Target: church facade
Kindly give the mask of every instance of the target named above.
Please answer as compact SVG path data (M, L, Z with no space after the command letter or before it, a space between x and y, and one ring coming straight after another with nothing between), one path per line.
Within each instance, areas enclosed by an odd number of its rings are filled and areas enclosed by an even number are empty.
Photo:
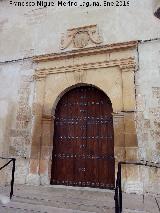
M57 1L51 6L26 6L12 4L5 0L0 2L0 81L0 155L6 157L16 157L16 168L15 181L19 184L46 185L53 184L114 189L118 161L141 161L160 162L160 66L159 62L160 54L160 27L159 12L160 2L152 0L130 0L127 5L104 6L100 7L93 5L87 6L58 6ZM127 192L152 192L157 193L160 189L160 171L156 169L134 166L124 166L122 173L123 190ZM10 180L9 169L0 175L1 180L4 184Z

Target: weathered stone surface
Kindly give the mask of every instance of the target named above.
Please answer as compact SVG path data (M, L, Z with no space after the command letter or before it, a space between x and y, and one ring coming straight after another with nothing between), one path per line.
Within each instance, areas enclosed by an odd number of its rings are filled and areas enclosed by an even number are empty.
M0 39L2 41L2 45L0 45L1 58L2 61L16 59L43 53L58 52L60 47L60 43L61 35L70 28L70 29L87 25L98 24L102 32L104 43L113 43L134 40L144 40L159 37L160 30L159 29L159 20L154 17L155 0L144 0L142 1L137 0L130 2L130 7L70 7L57 7L59 6L43 8L45 7L16 7L12 5L8 5L8 1L1 1L0 11L2 23ZM82 0L78 2L84 3ZM119 24L119 20L121 20L121 24ZM58 19L60 22L56 23ZM84 17L82 19L78 17ZM107 19L107 22L103 21Z
M159 139L160 141L159 134L160 130L159 123L160 119L159 106L159 97L160 75L158 65L159 52L160 46L158 42L152 42L145 45L141 44L139 48L140 58L140 64L139 71L135 74L138 75L138 97L144 97L141 99L141 103L137 102L137 110L140 112L137 112L136 119L137 128L138 144L141 148L138 156L142 159L146 159L150 161L156 162L160 162L159 153ZM148 179L142 179L143 184L145 182L144 186L146 191L157 191L155 185L156 185L155 181L158 176L153 169L153 175L149 175ZM144 63L148 59L150 63ZM147 73L150 75L148 77ZM151 78L146 78L149 77ZM158 184L157 187L158 189Z
M93 212L102 213L115 213L114 192L112 191L91 189L87 188L54 186L50 187L46 187L40 186L37 187L33 186L27 186L15 185L14 196L12 200L9 204L0 206L0 211L3 212L13 213L14 212L20 212L22 213L28 211L28 212L53 213L51 212L59 213L63 212L70 213L95 213ZM123 212L128 213L157 213L159 212L157 203L159 202L159 196L150 194L138 195L133 194L123 193ZM0 187L0 192L7 195L8 188L4 187L4 188Z
M29 183L37 185L42 184L46 185L50 183L54 128L54 111L59 100L65 92L74 87L84 84L92 85L104 91L111 100L113 109L114 141L114 147L117 172L117 162L123 160L146 160L160 162L160 67L159 59L160 55L160 44L159 39L160 35L159 20L154 17L154 9L158 9L159 2L152 0L130 1L130 7L97 7L77 8L67 7L37 8L8 6L8 1L0 1L0 92L0 155L17 157L16 183ZM134 191L139 192L143 189L149 191L156 191L160 188L158 184L159 173L155 171L134 170L126 166L123 176L125 183L123 188L127 191ZM60 41L64 32L70 32L63 41L65 50L60 50ZM6 176L8 169L1 177L1 181L10 181ZM146 175L144 179L143 173Z

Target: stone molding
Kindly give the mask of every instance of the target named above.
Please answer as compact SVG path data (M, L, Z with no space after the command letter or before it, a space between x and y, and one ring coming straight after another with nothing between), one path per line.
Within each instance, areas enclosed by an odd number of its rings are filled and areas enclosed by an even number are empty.
M78 64L59 66L55 65L49 68L39 68L35 70L35 74L34 77L36 80L40 80L44 78L48 75L52 74L68 72L82 71L92 69L94 69L112 67L118 66L121 70L126 72L131 71L135 71L136 64L135 59L134 57L129 57L125 58L115 59L110 60L100 61L89 63L91 62ZM130 42L120 43L93 48L87 48L82 50L70 51L63 53L58 53L33 57L33 61L37 63L41 63L46 62L61 60L70 59L76 58L84 56L91 56L114 52L119 51L121 51L136 48L137 44L137 42L136 41L132 41ZM60 61L59 64L61 64Z
M111 67L119 66L122 71L134 71L136 66L135 59L132 57L128 58L125 58L125 59L105 61L103 62L87 63L78 65L70 66L54 67L46 69L37 69L34 76L36 80L39 80L45 78L47 75L59 73L70 72L80 71L92 69L106 68Z
M40 151L42 154L36 162L31 160L31 165L30 173L37 173L37 169L38 167L40 176L44 175L49 180L51 176L50 172L51 166L51 155L48 149L52 151L53 138L54 132L54 112L58 101L68 89L74 86L82 84L88 84L97 87L106 93L112 102L113 113L114 137L114 150L117 161L137 156L137 150L135 150L136 143L134 121L135 97L134 72L136 71L136 50L138 42L135 41L99 46L57 53L33 57L33 60L36 64L36 68L34 77L36 81L36 101L38 106L42 106L36 114L40 115L35 121L35 129L32 148L33 150L33 159L37 157L37 150L33 147L41 140ZM115 171L117 168L117 163L115 166Z
M64 34L62 35L60 49L65 49L71 46L71 47L76 48L83 48L89 45L97 45L102 43L102 39L100 35L98 30L97 25L88 25L90 26L85 26L76 28L68 29L66 34Z
M35 56L32 58L33 62L40 63L40 62L44 62L53 61L59 59L67 59L75 57L86 56L88 56L100 54L110 52L121 51L123 50L132 48L133 49L137 47L138 42L136 41L129 41L131 42L127 42L111 44L100 46L87 48L75 50L67 51L59 53L46 54L37 56Z
M43 114L42 117L42 121L50 121L48 122L53 121L54 121L55 117L56 116L46 115Z
M116 113L112 113L113 118L124 118L124 113L122 112L118 112Z

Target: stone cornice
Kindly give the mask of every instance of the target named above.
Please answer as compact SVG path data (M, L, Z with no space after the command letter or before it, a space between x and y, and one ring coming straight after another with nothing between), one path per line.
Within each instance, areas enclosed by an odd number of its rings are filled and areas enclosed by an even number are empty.
M36 56L32 58L34 62L38 63L42 62L58 60L69 58L77 57L81 56L92 55L101 54L107 52L111 52L128 49L136 48L138 42L136 41L132 41L128 42L118 43L106 45L94 47L86 48L75 50L67 51L59 53L55 53L42 55Z
M117 113L113 112L112 114L113 118L124 118L124 113L122 112L115 112Z
M42 79L46 77L47 75L59 73L70 72L80 71L84 70L95 69L102 68L113 67L118 66L121 70L126 72L129 71L134 71L136 66L135 59L132 57L129 58L119 59L100 62L91 63L87 63L78 65L68 66L57 67L42 69L37 69L35 72L35 76L34 74L35 79Z

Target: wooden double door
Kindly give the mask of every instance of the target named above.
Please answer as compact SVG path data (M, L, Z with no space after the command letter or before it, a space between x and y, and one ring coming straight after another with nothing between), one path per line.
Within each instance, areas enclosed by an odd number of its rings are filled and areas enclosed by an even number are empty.
M60 100L56 108L55 117L52 163L51 178L51 184L78 186L84 186L102 188L113 188L114 186L115 167L114 162L114 145L113 130L112 107L110 100L102 91L90 86L81 86L73 89L66 93Z

